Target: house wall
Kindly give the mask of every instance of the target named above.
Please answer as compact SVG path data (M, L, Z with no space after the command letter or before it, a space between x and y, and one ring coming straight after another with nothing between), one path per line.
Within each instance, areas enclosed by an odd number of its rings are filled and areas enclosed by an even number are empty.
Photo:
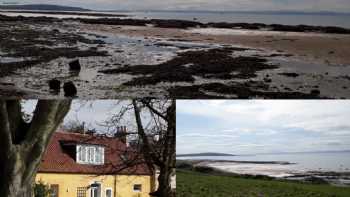
M113 197L150 197L149 193L151 192L151 176L127 175L105 175L101 176L93 175L67 174L57 173L38 173L36 177L36 182L41 181L46 184L59 184L59 197L77 197L77 187L87 187L96 181L101 183L101 197L105 197L105 190L108 188L112 188ZM142 192L134 192L133 189L134 184L142 184ZM90 188L86 192L86 197L90 197Z

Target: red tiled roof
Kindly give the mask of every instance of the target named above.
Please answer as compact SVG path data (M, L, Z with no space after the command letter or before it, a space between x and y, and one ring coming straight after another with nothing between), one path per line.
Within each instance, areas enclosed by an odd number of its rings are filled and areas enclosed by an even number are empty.
M140 159L137 160L139 164L134 164L129 168L122 159L121 156L124 152L130 158L140 157L140 154L135 154L137 152L127 147L125 143L116 138L78 134L77 133L55 132L52 137L39 167L38 172L65 173L97 174L119 174L142 175L151 175L151 171L146 164L140 164ZM105 147L105 161L103 165L94 165L80 164L76 162L75 145L77 144L88 144L101 145Z

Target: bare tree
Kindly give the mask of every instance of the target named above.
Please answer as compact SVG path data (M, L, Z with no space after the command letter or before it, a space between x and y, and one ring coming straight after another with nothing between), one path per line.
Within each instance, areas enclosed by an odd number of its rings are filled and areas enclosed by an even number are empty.
M159 197L164 197L175 196L175 191L172 190L171 185L171 176L175 174L176 154L176 103L174 99L169 102L163 102L147 99L142 99L140 100L133 100L133 104L138 134L142 142L142 151L145 157L146 162L155 165L159 169L158 186L156 191L151 195ZM142 121L141 112L144 108L149 111L155 123L151 130L153 129L153 136L150 138Z
M71 100L39 100L33 113L31 120L25 120L23 115L21 101L19 100L0 100L0 178L0 192L1 196L21 197L31 197L32 185L35 179L35 176L42 157L52 135L67 114L70 108Z
M142 163L147 165L154 172L159 170L158 182L158 186L157 190L151 193L152 196L165 197L175 196L175 192L171 187L172 176L175 175L176 153L176 110L176 104L175 100L137 99L128 104L124 101L120 101L116 102L117 112L112 115L111 118L102 123L101 126L107 127L107 134L116 136L128 138L128 142L132 149L139 154L141 153L142 157L130 157L120 166L116 166L117 170L125 168L131 168ZM133 131L120 130L120 126L125 119L129 120L129 126L134 127Z

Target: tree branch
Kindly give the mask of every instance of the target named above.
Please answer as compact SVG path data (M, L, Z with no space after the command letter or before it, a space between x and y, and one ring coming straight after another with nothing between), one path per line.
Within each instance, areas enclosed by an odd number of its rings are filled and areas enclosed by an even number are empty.
M143 154L144 152L145 156L151 158L154 163L155 164L160 166L164 165L163 164L160 160L155 153L148 140L148 138L146 134L145 133L142 122L140 112L140 110L137 104L137 101L135 100L132 101L134 108L134 110L136 121L138 133L140 136L142 140Z
M166 121L167 121L167 120L166 116L157 110L151 105L149 100L146 100L142 99L141 102L151 111Z
M21 101L19 100L8 100L7 102L6 100L8 112L8 117L10 124L11 133L13 142L15 144L20 144L24 138L26 134L26 132L29 126L23 119L23 117L21 105Z
M8 116L8 112L6 102L5 100L0 100L0 142L5 146L0 148L2 149L3 148L6 150L4 151L9 151L11 148L12 144L12 140L10 124Z
M40 162L40 160L47 146L52 135L63 120L65 116L68 112L71 104L71 100L39 100L34 113L33 118L24 143L24 147L27 151L25 160L28 161L27 166L27 171L24 176L28 175L32 173L36 170Z

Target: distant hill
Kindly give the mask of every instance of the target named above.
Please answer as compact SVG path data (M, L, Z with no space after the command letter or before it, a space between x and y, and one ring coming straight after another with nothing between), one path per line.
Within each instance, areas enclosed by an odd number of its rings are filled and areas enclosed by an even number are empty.
M213 153L207 152L209 153L202 153L186 154L181 154L175 155L178 157L193 157L208 156L234 156L236 155L221 153Z
M91 11L88 9L86 9L78 7L63 6L46 4L28 4L24 5L0 5L0 9L9 10L34 10L51 11Z

